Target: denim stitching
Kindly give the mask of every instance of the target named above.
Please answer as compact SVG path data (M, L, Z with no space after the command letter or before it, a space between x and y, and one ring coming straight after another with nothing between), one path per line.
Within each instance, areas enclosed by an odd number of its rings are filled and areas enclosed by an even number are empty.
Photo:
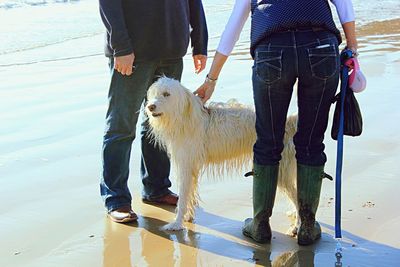
M267 84L268 96L270 111L270 116L271 124L272 134L274 145L274 150L276 150L276 141L274 128L273 115L272 105L271 96L271 88L269 84ZM270 52L271 43L269 43L267 51Z
M275 70L279 71L283 70L281 68L277 67L276 66L271 64L266 61L264 61L259 63L262 63Z
M314 41L309 43L301 45L296 45L297 49L298 48L309 46L313 44L318 44L318 42ZM291 46L283 45L271 45L271 47L277 47L288 48L292 48L295 46L289 45ZM330 37L326 37L328 38L320 39L318 40L321 42L325 41L336 40ZM262 44L258 45L261 46L262 46Z
M270 85L267 85L268 94L269 98L270 113L271 125L272 133L274 145L274 149L276 149L276 141L274 128L273 115L271 96L271 90Z
M324 78L318 77L315 73L313 69L315 66L320 64L322 62L320 62L313 64L311 62L311 56L317 55L315 56L320 56L320 54L316 55L317 54L312 54L310 51L311 48L307 48L306 50L307 52L310 69L312 76L317 79L324 80L326 84L326 80L331 78L332 77L336 74L337 70L328 77ZM333 54L323 54L321 55L325 55L326 58L322 60L324 62L332 56L337 57L337 54L333 55ZM335 54L337 50L337 48L334 44L330 43L331 47L333 45L334 50L335 48Z
M296 33L292 32L293 41L294 47L293 45L295 56L295 62L296 70L296 74L297 78L299 76L298 65L298 61L297 46L296 41L295 34Z
M271 84L276 82L282 78L282 55L283 51L281 48L280 52L280 56L278 57L270 58L261 60L259 59L260 55L259 56L260 52L264 52L268 53L271 52L270 47L271 47L271 43L269 43L266 49L262 50L263 51L258 50L254 53L256 53L256 57L254 61L255 66L254 64L253 68L255 68L257 77L262 81L265 83ZM278 78L273 81L267 81L259 74L259 70L258 69L257 64L261 64L262 63L278 71L279 73ZM267 62L270 61L274 60L278 59L279 59L280 64L280 68L277 67Z
M280 54L280 56L272 58L262 59L263 60L256 59L256 63L261 63L275 60L280 59L281 59L282 56ZM259 54L258 52L257 56Z
M311 143L311 139L316 123L319 113L322 102L323 96L324 98L324 94L326 87L326 80L327 82L326 78L324 81L324 85L321 96L317 111L317 114L316 114L312 129L311 130L309 137L309 142L307 147L307 151L309 151L309 147Z

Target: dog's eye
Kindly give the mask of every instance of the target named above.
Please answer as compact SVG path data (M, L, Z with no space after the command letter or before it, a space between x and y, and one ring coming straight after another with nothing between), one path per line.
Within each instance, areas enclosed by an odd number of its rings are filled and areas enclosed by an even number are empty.
M170 93L166 92L165 93L164 91L163 96L166 97L170 96Z

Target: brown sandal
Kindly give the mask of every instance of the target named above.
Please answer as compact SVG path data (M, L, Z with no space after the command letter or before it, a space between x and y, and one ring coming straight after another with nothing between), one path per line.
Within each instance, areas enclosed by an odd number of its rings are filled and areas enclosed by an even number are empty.
M138 217L133 211L130 206L124 206L126 207L121 207L116 209L109 212L108 211L108 215L112 221L119 223L125 223L137 221Z
M176 206L179 198L177 194L171 192L166 195L156 198L150 198L152 199L147 198L143 198L142 200L144 203L151 204L155 205L160 204L175 206Z

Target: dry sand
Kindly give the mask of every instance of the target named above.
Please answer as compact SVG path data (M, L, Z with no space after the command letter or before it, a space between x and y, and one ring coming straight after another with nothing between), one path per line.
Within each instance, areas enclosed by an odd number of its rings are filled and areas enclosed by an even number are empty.
M187 223L188 230L183 232L162 232L159 227L174 218L173 209L166 207L157 207L141 203L140 198L141 183L139 177L139 142L134 142L129 185L134 196L133 207L140 217L138 223L125 225L112 223L106 218L99 192L98 184L101 172L100 153L106 104L108 77L106 60L101 56L0 68L0 204L0 266L85 266L311 266L335 266L334 213L334 182L324 181L318 217L323 229L322 239L311 247L299 247L295 240L284 234L290 224L285 213L289 207L282 197L278 198L272 219L273 239L271 245L259 245L241 236L242 221L252 213L251 198L251 180L238 175L215 183L204 176L201 185L202 201L194 223ZM400 215L397 205L400 201L400 107L400 34L394 30L381 35L361 37L361 65L368 79L368 86L365 92L357 95L364 117L364 131L361 137L345 139L342 206L343 248L343 266L399 266L400 262ZM223 101L233 97L244 103L252 103L250 76L251 62L240 55L228 62L220 78L214 100ZM185 59L184 85L194 90L201 83L205 75L195 76L192 70L192 63L188 55ZM326 171L334 176L336 149L336 143L326 134L328 161ZM296 109L293 102L291 110Z

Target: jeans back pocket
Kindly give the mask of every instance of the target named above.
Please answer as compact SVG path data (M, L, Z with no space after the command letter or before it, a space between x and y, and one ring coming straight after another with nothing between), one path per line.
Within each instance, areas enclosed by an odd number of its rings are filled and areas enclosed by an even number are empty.
M307 49L312 76L323 80L331 78L339 69L339 58L337 50L335 44L330 44L326 46L320 45L323 47L309 48Z
M258 77L260 79L267 83L272 83L280 79L281 79L282 65L282 50L275 51L257 51L255 59L255 70Z

